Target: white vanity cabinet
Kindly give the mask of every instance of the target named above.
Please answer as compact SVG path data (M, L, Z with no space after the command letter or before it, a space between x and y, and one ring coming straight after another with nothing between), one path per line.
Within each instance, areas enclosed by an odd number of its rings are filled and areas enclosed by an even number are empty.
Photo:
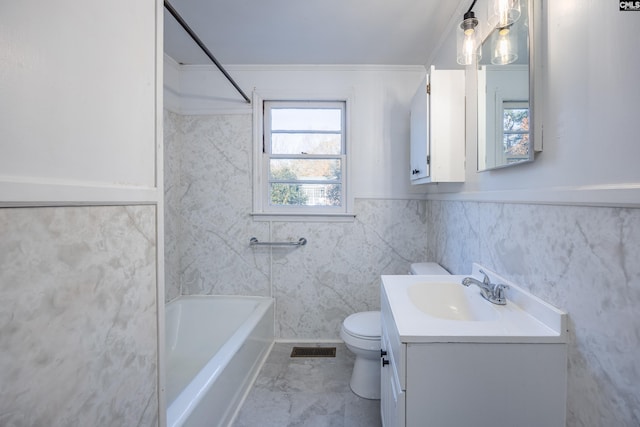
M412 184L443 182L464 182L465 161L465 70L437 70L432 66L429 73L421 83L412 99L410 125L410 179Z
M411 308L398 305L399 298L389 297L388 292L404 292L403 286L390 286L387 279L400 276L383 276L381 299L382 326L381 401L381 416L384 427L433 427L456 426L491 427L500 426L539 427L565 427L566 405L567 349L564 334L558 339L551 333L542 337L522 336L491 337L467 336L446 331L439 335L432 330L424 337L402 324L412 313ZM419 275L404 281L421 280ZM416 319L411 325L420 324L421 319Z
M390 336L386 329L387 323L383 319L381 343L382 347L381 354L382 361L381 376L381 415L383 426L405 426L405 392L400 382L400 375L398 371L399 367L394 358L394 354L392 349ZM396 336L393 342L398 344L396 347L397 352L399 348L399 342Z

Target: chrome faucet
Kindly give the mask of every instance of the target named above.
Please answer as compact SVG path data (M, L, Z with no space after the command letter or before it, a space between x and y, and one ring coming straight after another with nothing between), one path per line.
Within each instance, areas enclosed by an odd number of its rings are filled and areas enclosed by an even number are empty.
M504 290L509 288L509 286L504 284L497 284L491 283L487 274L482 269L478 270L485 276L482 282L472 277L467 277L462 280L462 285L469 287L472 284L477 285L480 289L482 297L494 304L502 305L506 305L506 298L504 292Z

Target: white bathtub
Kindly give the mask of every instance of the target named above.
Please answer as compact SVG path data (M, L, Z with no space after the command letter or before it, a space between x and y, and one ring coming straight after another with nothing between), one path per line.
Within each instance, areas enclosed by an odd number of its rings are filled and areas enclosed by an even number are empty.
M241 402L270 349L274 340L274 324L273 299L261 297L223 296L182 296L166 305L166 380L167 426L227 426L233 419Z

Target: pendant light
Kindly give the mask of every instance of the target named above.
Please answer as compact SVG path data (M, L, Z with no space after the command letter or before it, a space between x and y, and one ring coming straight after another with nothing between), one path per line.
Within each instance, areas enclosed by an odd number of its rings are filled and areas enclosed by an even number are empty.
M457 63L463 65L469 65L473 64L474 60L479 61L481 57L481 53L478 32L476 28L478 25L478 21L472 9L476 2L476 0L474 0L469 9L463 16L463 20L458 29L457 34Z
M521 13L520 0L490 0L488 3L488 22L491 27L503 28L516 22L520 17Z
M517 50L517 31L511 31L511 26L506 26L497 30L497 37L493 36L492 47L492 52L491 63L495 65L504 65L512 63L518 59Z

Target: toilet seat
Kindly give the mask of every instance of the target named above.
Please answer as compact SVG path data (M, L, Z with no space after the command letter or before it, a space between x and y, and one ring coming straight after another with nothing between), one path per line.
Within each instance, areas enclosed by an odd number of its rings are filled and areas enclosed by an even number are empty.
M349 348L357 354L362 351L369 351L373 352L372 355L378 354L379 358L379 351L381 347L381 337L360 337L349 332L343 326L340 332L340 336L347 346Z
M361 312L355 313L349 316L344 320L343 325L344 331L355 338L367 340L380 340L381 336L381 316L380 311L368 311L366 312Z
M341 337L347 345L363 350L372 351L379 351L381 343L381 315L379 311L363 312L355 313L347 317L344 321L341 330Z

